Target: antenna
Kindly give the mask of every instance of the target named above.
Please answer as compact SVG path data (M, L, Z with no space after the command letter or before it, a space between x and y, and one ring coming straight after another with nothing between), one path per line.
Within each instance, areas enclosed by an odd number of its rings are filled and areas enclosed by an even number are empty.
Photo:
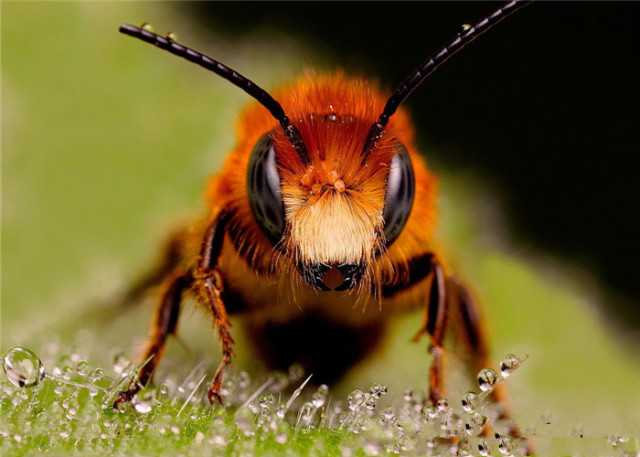
M428 76L452 56L495 25L524 6L530 4L534 0L512 0L496 10L473 25L465 24L456 38L450 43L442 48L412 72L396 89L390 97L376 123L372 125L362 151L362 165L366 162L369 155L382 135L390 117L394 114L400 105L424 80Z
M152 44L162 49L199 65L217 74L243 90L268 109L274 118L279 121L288 139L295 149L304 165L310 165L311 161L306 147L297 128L290 121L279 102L274 99L271 95L253 82L229 67L199 52L177 43L168 37L163 37L141 27L134 26L127 24L122 24L119 29L120 32Z

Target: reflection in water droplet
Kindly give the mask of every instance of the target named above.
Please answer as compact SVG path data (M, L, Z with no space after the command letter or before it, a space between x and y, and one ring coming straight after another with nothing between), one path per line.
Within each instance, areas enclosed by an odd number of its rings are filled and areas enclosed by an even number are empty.
M483 456L489 456L489 449L488 445L485 440L480 440L478 444L478 450L480 455Z
M520 359L516 356L512 354L508 354L500 363L500 370L503 377L507 377L518 367L520 363Z
M349 409L354 410L355 410L363 403L364 399L364 394L362 391L358 390L353 390L349 395L347 400L348 402Z
M327 395L329 390L327 384L323 384L318 387L316 392L312 396L312 401L315 408L320 408L325 404Z
M3 368L9 381L13 384L19 387L31 387L37 385L45 378L46 374L44 366L36 354L27 348L17 346L11 349L3 356L2 360Z
M178 38L176 33L171 31L167 33L166 37L168 40L176 42Z
M461 401L463 410L469 413L476 410L477 406L477 395L473 392L467 392L463 397Z
M487 391L493 388L497 384L498 376L494 369L489 368L485 368L480 371L478 375L477 380L479 386L482 391Z
M462 35L468 31L471 27L471 25L466 23L461 25L459 30L458 35Z
M103 379L105 374L103 369L101 368L97 368L93 373L93 375L91 379L93 382L97 382Z
M271 404L275 402L275 396L272 394L268 394L260 396L259 400L259 404L261 408L268 408Z
M84 377L87 376L90 370L90 367L87 361L79 361L77 365L76 370L78 374L79 375Z
M446 398L440 398L437 403L437 409L440 411L446 411L448 408L448 402Z
M135 411L141 414L148 414L152 410L154 402L155 396L155 391L151 389L145 389L135 394L132 400L132 405Z

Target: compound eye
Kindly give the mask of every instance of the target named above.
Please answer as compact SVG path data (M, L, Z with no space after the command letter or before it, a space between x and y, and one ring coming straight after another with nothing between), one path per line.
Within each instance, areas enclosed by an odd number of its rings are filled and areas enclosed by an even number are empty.
M280 177L276 161L276 153L269 134L265 134L258 141L254 147L249 162L247 174L248 192L251 210L259 225L273 245L277 244L283 235L285 224L285 216L280 187Z
M415 181L414 174L409 154L403 145L397 145L397 154L392 157L389 174L387 180L387 189L383 213L384 223L384 232L387 246L391 245L402 231L410 215L414 200L415 190Z

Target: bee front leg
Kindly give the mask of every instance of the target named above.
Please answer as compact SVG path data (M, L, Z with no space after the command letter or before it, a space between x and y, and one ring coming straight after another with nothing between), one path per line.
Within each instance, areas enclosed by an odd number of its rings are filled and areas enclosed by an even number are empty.
M147 362L140 368L136 378L130 384L127 390L120 393L114 403L114 408L125 402L131 401L134 395L143 387L150 382L156 367L160 361L164 352L167 337L176 331L183 291L190 285L190 275L178 270L165 281L166 287L158 304L153 320L151 334L142 360Z
M228 319L228 314L222 297L223 285L223 279L217 267L218 259L221 251L227 225L232 215L228 212L221 212L206 231L202 245L199 259L196 270L193 274L193 283L192 287L200 303L205 306L213 313L214 324L217 328L222 350L222 360L215 374L208 393L208 399L212 404L217 401L222 404L222 398L220 393L226 369L231 366L234 355L233 346L234 342L229 330L231 325Z

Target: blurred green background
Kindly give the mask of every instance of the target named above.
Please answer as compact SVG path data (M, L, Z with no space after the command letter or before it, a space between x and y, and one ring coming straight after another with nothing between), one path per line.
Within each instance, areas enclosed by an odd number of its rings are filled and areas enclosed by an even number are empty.
M288 81L305 68L341 68L378 79L390 89L423 59L452 36L459 24L477 19L495 5L486 3L369 4L93 3L1 3L2 24L2 349L58 338L51 324L61 321L72 329L77 315L120 290L151 263L167 231L201 211L206 178L217 170L234 141L234 126L239 110L250 101L242 91L197 67L116 32L120 23L151 22L159 33L175 30L181 43L210 54L268 89ZM638 236L630 217L638 208L636 143L638 92L625 70L638 67L637 52L630 53L634 5L538 4L518 13L444 66L407 103L415 116L421 145L442 181L442 238L455 266L479 294L486 309L497 358L511 351L531 358L509 381L516 415L534 423L544 413L554 418L554 435L567 436L581 424L594 436L616 433L640 435L640 374L637 343ZM408 344L421 316L401 316L384 351L355 369L343 383L345 391L383 381L398 393L407 385L423 389L427 363L424 345ZM113 323L108 319L91 322L101 353L111 353L113 340L124 350L145 337L149 308L141 308ZM256 365L239 342L240 366ZM192 318L199 333L209 335L208 326ZM200 343L204 354L218 354ZM205 344L214 348L211 334Z

